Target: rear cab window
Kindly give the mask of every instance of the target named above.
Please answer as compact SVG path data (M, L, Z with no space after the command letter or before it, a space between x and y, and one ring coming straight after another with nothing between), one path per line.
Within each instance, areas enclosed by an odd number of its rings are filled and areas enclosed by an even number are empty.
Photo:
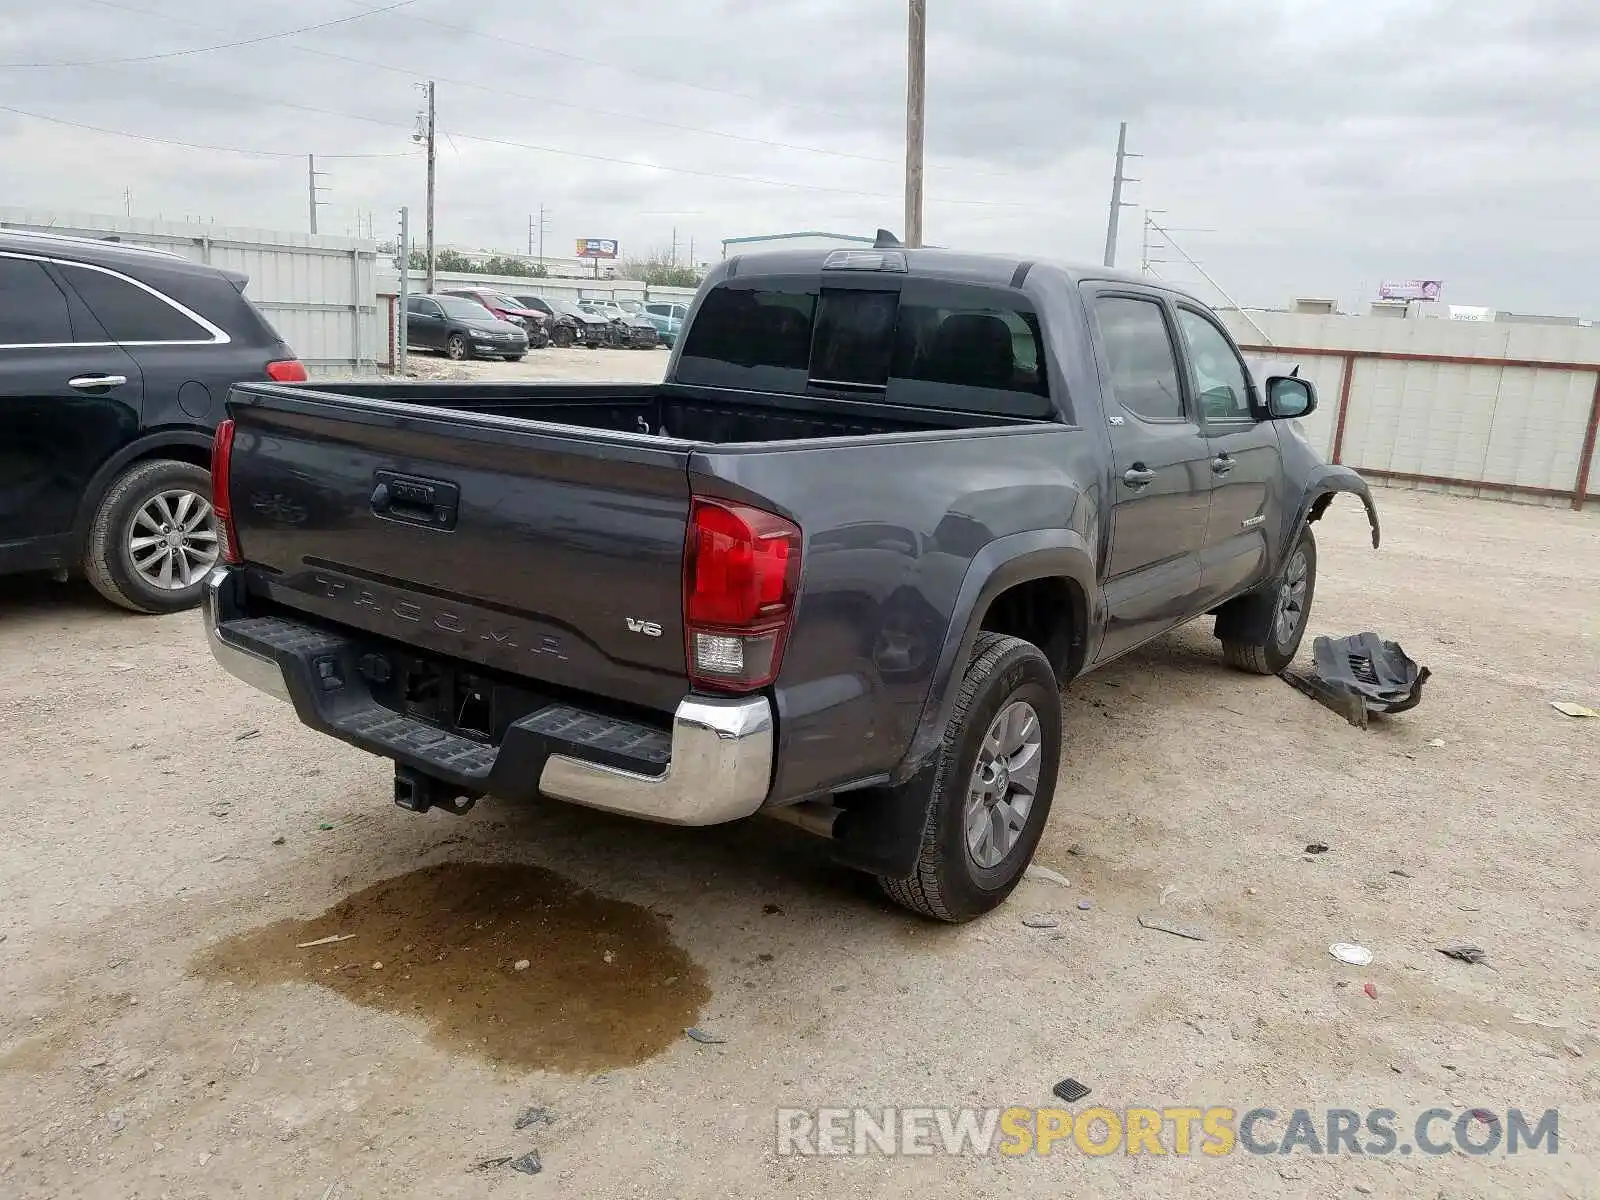
M1040 322L1027 297L1011 289L920 277L833 279L829 274L727 280L708 292L688 329L676 381L696 385L873 399L892 404L1027 419L1054 418Z

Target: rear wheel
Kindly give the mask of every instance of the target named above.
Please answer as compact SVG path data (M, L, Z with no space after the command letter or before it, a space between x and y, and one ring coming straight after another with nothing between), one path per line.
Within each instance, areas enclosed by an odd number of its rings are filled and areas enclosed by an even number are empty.
M107 600L132 611L149 614L176 612L197 605L205 576L220 558L219 532L210 500L210 475L205 469L172 459L138 463L113 484L100 503L92 523L83 563L86 578Z
M1303 639L1315 591L1317 563L1316 543L1309 528L1305 528L1295 543L1277 576L1266 585L1223 606L1217 613L1216 636L1222 641L1225 660L1237 669L1264 675L1278 674L1292 663Z
M445 355L452 360L465 360L468 356L467 339L460 333L450 335L445 344Z
M566 348L572 346L575 339L574 333L568 326L558 326L551 332L551 341L557 348Z
M979 637L944 738L928 799L921 851L915 870L905 878L878 877L888 897L914 912L948 922L966 922L1000 905L1017 885L1039 842L1052 804L1062 745L1062 707L1054 669L1038 647L1015 637L986 632Z

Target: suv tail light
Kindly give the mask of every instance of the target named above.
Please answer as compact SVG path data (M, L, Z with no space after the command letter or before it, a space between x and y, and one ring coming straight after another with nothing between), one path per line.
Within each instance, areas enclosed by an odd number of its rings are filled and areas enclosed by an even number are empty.
M711 690L745 693L767 685L776 678L793 615L801 564L801 530L789 520L750 506L696 497L692 502L684 563L684 615L687 665L692 685Z
M296 382L303 382L308 380L308 374L304 365L297 358L270 362L266 366L266 373L272 381L283 383Z
M218 533L222 560L232 566L243 562L231 517L231 456L235 427L233 419L223 419L218 425L215 433L211 459L212 502Z

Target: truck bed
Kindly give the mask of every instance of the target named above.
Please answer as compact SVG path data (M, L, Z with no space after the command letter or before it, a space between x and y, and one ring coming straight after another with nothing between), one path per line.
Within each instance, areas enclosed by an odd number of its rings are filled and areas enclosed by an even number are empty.
M317 393L454 412L513 418L597 430L647 434L703 444L737 444L1036 423L1027 419L932 409L912 409L873 401L744 392L671 385L524 383L406 383L398 385L380 382L318 383Z

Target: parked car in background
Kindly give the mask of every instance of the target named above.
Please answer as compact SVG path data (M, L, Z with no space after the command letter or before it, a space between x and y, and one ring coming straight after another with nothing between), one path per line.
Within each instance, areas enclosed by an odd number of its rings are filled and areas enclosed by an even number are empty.
M538 309L527 307L514 297L491 288L467 287L439 289L439 295L453 296L476 301L496 317L524 329L528 335L529 347L542 348L550 343L545 324L545 315Z
M608 320L585 310L571 300L549 300L532 294L519 294L512 297L529 309L545 314L547 331L551 342L560 348L578 344L593 347L608 345L611 340L611 327Z
M421 294L408 296L406 321L409 348L440 351L451 359L462 360L475 356L503 358L507 361L520 361L529 349L528 332L520 326L497 317L476 300L449 294Z
M617 302L594 299L579 300L579 305L609 320L613 329L613 345L625 348L654 348L661 342L655 327L645 316L629 312Z
M35 570L84 575L106 599L133 612L168 613L198 604L203 578L219 559L219 528L211 502L211 442L229 387L242 381L305 381L306 368L244 294L247 276L163 252L100 240L0 230L0 574Z
M674 346L680 334L688 313L688 306L683 303L649 302L644 305L645 315L655 326L664 344L669 347Z

